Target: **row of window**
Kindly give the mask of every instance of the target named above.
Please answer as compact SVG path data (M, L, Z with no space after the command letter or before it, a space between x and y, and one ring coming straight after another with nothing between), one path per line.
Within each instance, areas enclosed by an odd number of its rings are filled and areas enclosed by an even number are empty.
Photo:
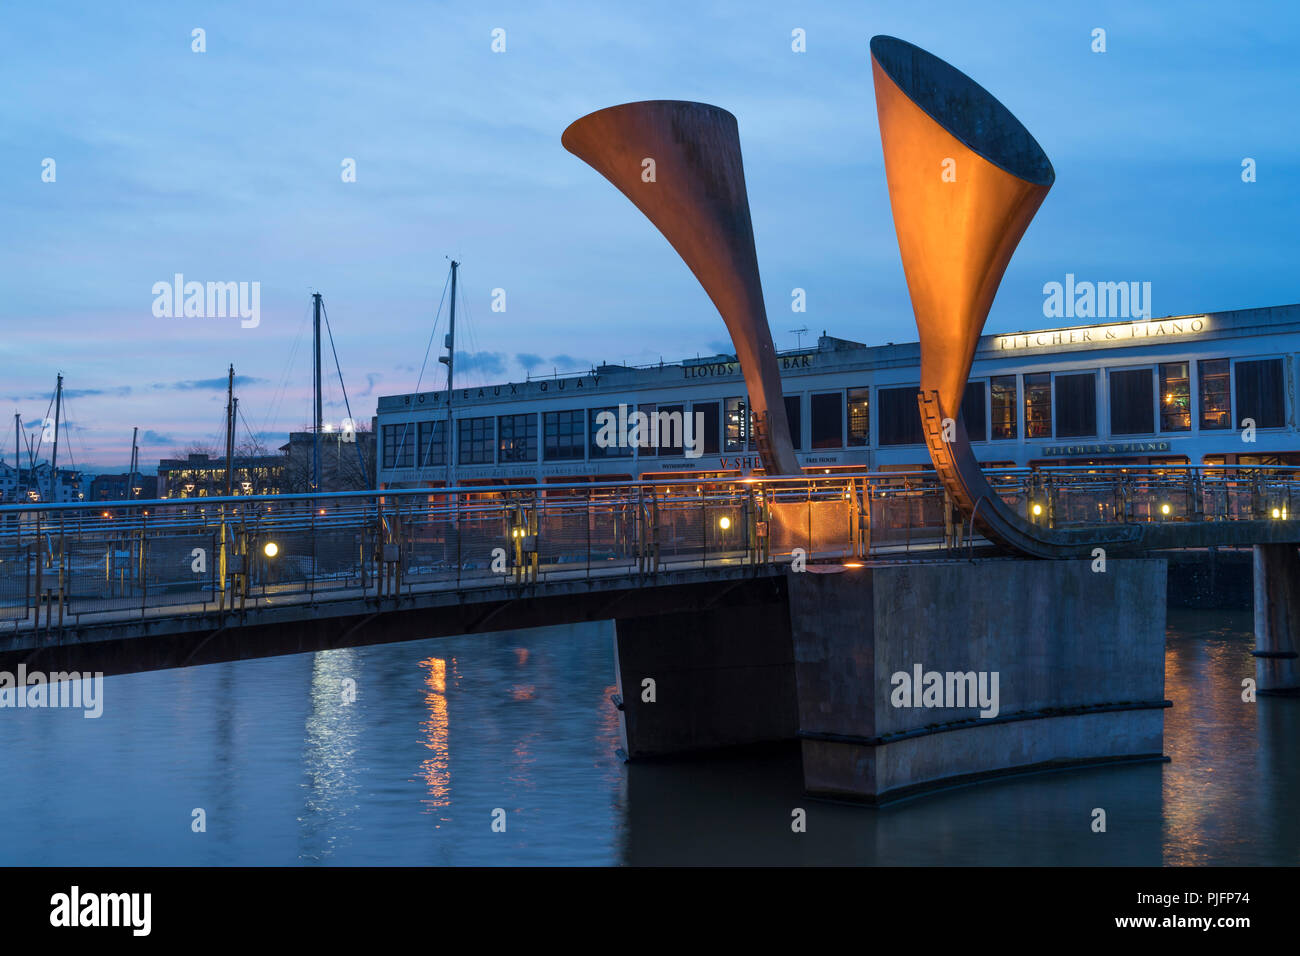
M1150 367L998 376L968 384L960 411L971 441L1014 440L1027 439L1098 437L1098 378L1104 374L1109 394L1109 436L1127 436L1183 432L1232 428L1248 417L1260 428L1282 427L1286 416L1285 379L1282 359L1246 360L1213 359L1196 361L1196 402L1189 362L1166 363ZM642 455L680 456L690 447L705 455L754 449L746 399L738 397L686 406L648 404L541 412L540 431L538 413L457 419L457 462L462 465L536 462L540 451L544 461L632 458L636 444ZM803 444L801 395L784 398L796 450L867 446L871 437L871 389L862 386L810 395L809 442ZM446 419L382 427L383 468L437 467L447 465ZM879 442L880 446L924 443L914 387L877 388Z

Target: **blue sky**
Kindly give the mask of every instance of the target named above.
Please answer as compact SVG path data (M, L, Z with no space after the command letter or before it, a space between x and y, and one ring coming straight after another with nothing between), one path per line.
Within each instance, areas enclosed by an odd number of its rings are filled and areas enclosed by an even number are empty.
M77 463L126 470L132 425L142 428L145 464L190 443L220 440L226 365L234 362L247 430L277 437L310 421L310 292L323 292L355 416L369 420L377 396L415 388L451 255L461 259L466 307L457 325L464 383L498 381L597 363L669 360L727 349L725 328L698 284L655 229L611 186L559 145L564 126L594 108L661 97L711 102L737 115L768 311L778 348L794 347L797 326L872 343L916 339L884 184L868 49L873 34L899 35L949 61L997 95L1031 130L1056 166L1057 182L1011 264L986 327L991 332L1043 327L1043 283L1064 278L1151 281L1154 316L1296 302L1300 159L1295 107L1300 8L1281 3L671 3L198 3L174 2L5 4L0 40L0 209L0 437L11 460L13 411L38 424L60 369L69 388L70 451ZM154 317L152 286L180 272L189 280L261 282L261 322ZM441 387L442 368L430 356L422 387ZM790 312L792 288L807 290L807 313ZM1258 181L1241 182L1242 158L1257 160ZM792 29L806 30L807 53L791 52ZM491 312L491 289L506 289L506 312ZM1090 51L1095 27L1106 29L1107 53ZM356 159L357 182L341 182L343 159ZM193 28L206 30L206 53L191 52ZM493 28L506 30L506 52L491 52ZM325 417L344 416L334 384ZM56 182L41 182L44 158L55 159Z

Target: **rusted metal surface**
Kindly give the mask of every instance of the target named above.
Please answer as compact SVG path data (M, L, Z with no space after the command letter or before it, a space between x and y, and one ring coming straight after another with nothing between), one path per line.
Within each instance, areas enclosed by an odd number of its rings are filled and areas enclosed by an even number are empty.
M1003 275L1017 245L1054 182L1055 172L1042 148L1006 108L973 80L928 52L894 37L876 36L871 42L872 66L887 181L899 247L919 335L921 355L919 406L928 449L939 477L960 510L989 538L1014 551L1045 557L1082 555L1095 545L1131 546L1142 536L1139 528L1122 526L1078 532L1048 530L1020 519L994 492L975 458L959 411L979 337Z
M763 302L736 120L728 111L707 104L679 101L646 101L620 105L594 112L574 122L563 133L562 144L616 186L657 227L695 275L723 317L742 368L754 416L759 448L767 475L796 475L801 472L790 437L775 352Z

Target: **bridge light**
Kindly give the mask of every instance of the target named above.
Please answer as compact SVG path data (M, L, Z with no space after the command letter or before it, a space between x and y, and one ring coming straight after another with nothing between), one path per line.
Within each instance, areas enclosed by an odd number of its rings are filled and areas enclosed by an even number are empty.
M724 516L719 519L719 527L724 531L728 530L731 526L731 518Z
M1031 511L1034 516L1041 516L1042 512L1042 508L1041 504L1035 503L1032 506Z
M1281 516L1281 510L1278 508L1272 508L1272 517L1275 519L1279 519Z
M267 557L272 558L278 554L279 549L277 544L273 541L267 541L263 548L264 553Z
M843 567L853 569L862 568L864 565L858 562L847 562L843 564Z
M1166 516L1170 514L1171 508L1168 503L1163 503L1161 506L1161 513Z

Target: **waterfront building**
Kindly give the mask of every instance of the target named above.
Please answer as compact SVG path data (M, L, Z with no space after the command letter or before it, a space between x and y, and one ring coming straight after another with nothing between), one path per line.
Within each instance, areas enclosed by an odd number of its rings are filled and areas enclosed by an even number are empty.
M981 336L961 412L980 462L987 467L1070 465L1300 464L1300 436L1296 418L1300 304L1132 321L1124 320ZM735 478L761 472L740 366L732 354L643 367L603 364L583 373L454 390L450 442L446 390L384 396L378 400L379 488L560 481L682 477ZM815 346L780 353L784 397L799 460L804 472L851 470L904 471L931 468L918 414L919 350L917 343L870 345L822 334ZM693 457L677 433L646 447L598 441L602 412L633 412L681 414L702 426Z
M224 495L226 486L226 463L224 457L214 458L205 453L190 453L185 459L164 459L159 462L157 473L157 498L215 497ZM254 456L236 456L233 460L232 494L237 495L265 495L282 493L287 457L281 454Z

